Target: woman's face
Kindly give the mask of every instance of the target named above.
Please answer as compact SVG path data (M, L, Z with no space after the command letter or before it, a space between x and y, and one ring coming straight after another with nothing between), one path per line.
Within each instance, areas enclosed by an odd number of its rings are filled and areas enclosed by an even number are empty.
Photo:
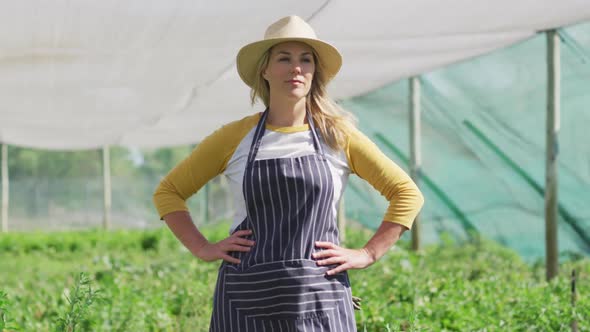
M274 46L271 51L267 68L263 72L263 77L269 83L270 89L270 94L272 98L285 98L298 100L305 97L310 91L315 70L315 66L314 59L311 47L304 43L298 42L284 42Z

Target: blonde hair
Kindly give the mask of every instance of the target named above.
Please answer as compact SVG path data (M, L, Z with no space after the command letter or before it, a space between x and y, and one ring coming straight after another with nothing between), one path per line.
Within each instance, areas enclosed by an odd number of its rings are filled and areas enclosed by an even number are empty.
M347 135L348 129L355 126L356 120L354 116L349 112L340 107L333 99L328 96L326 88L326 79L324 75L321 64L315 51L313 51L315 70L314 76L310 90L306 98L306 108L311 112L315 126L319 131L325 142L334 150L341 150L345 148L347 143ZM269 84L262 76L265 69L267 68L272 48L263 54L257 65L257 74L250 94L252 106L255 104L257 99L260 99L266 107L269 107L270 99L270 88Z

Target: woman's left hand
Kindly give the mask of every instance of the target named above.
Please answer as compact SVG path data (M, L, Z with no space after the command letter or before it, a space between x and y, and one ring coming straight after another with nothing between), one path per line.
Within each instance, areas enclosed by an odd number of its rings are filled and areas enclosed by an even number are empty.
M322 248L326 249L312 254L312 257L317 260L317 264L321 266L325 265L340 264L337 267L327 272L328 275L332 275L351 269L363 269L373 264L375 260L366 248L358 249L349 249L338 246L331 242L316 241L316 247Z

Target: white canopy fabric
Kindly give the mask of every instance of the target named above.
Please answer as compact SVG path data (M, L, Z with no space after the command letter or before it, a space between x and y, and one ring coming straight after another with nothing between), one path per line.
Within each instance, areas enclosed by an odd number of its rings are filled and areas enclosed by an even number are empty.
M321 38L334 44L343 54L344 63L340 74L330 85L331 96L340 99L362 94L391 82L502 48L530 37L539 31L590 20L590 0L522 0L518 1L428 0L403 1L399 0L335 1L301 0L296 2L283 0L233 1L167 0L90 1L0 0L0 142L21 146L66 150L96 148L105 145L156 147L195 143L224 123L250 114L255 110L249 104L249 89L239 80L235 66L235 56L242 45L261 38L267 25L283 16L296 14L309 21Z

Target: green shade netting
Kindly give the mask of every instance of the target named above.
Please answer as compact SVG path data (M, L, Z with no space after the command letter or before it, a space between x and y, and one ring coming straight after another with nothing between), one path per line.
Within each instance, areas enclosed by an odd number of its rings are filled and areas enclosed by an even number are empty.
M464 240L473 232L498 241L516 250L526 258L543 257L545 250L545 226L544 207L547 88L546 35L540 34L533 38L515 46L421 76L421 134L422 178L419 184L427 200L420 216L423 242L437 242L444 231ZM561 116L559 136L558 172L559 204L558 243L560 252L590 254L590 23L559 30L561 41ZM402 81L384 87L369 94L343 101L343 106L357 115L360 128L389 156L409 173L409 82ZM345 195L347 216L373 228L379 225L387 202L363 180L353 176Z

